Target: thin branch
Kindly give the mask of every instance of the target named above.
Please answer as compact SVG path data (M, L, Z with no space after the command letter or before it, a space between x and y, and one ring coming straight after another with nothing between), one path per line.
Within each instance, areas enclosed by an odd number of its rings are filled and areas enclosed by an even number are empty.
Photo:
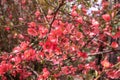
M83 49L92 41L92 40L98 36L99 35L96 35L94 36L87 41L82 47L80 50L81 52L82 50Z
M51 31L51 28L56 16L61 7L63 6L64 0L62 0L59 4L59 5L53 14L54 14L54 15L50 23L50 27L48 33L52 32Z
M49 23L43 10L41 7L41 6L38 0L36 0L37 3L40 11L41 11L42 14L46 23L47 24L49 24L46 26L50 27Z
M34 74L38 77L39 77L39 75L36 71L31 68L32 67L27 66L26 68L28 69Z
M89 53L88 56L95 56L99 54L104 54L108 53L113 52L113 50L107 50L105 51L93 53ZM119 51L120 51L120 49L114 49L114 51Z
M48 29L49 27L48 32L45 37L44 37L39 40L43 40L46 41L49 33L51 32L52 25L55 19L58 12L63 5L64 4L64 0L62 0L59 4L57 8L56 9L53 14L54 14L54 15L50 23L48 21L46 17L44 12L40 6L39 5L40 10L42 13L47 24L48 24ZM38 3L39 3L38 0L36 0L37 2Z

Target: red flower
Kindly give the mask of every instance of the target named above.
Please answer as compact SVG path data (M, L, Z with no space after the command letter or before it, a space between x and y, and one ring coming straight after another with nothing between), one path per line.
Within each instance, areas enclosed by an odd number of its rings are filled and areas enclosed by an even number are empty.
M82 24L83 23L83 19L80 15L80 17L78 17L76 21Z
M21 3L23 5L27 4L26 3L26 0L22 0Z
M35 16L38 17L40 16L40 11L38 9L35 13Z
M106 61L108 60L103 60L101 63L103 67L108 68L111 66L110 62Z
M32 75L32 73L24 69L20 69L20 67L18 71L17 69L17 73L20 74L20 78L19 76L20 80L24 80L30 76Z
M9 16L10 21L11 20L12 20L13 17L11 13Z
M5 28L6 31L10 31L10 27L8 26L6 27Z
M92 21L92 26L95 27L99 27L99 22L94 19Z
M62 66L62 72L67 75L67 73L68 75L70 71L68 66L64 66L63 68Z
M120 31L116 33L116 34L112 37L116 39L120 37Z
M2 61L0 67L0 75L1 75L5 74L8 70L12 69L12 65L9 63L5 63L7 62Z
M103 9L107 8L109 4L109 2L108 1L104 1L102 4Z
M21 56L18 55L10 60L13 62L15 62L16 65L20 63L21 63L22 59Z
M57 43L54 43L50 41L48 41L44 44L43 48L45 52L49 51L48 52L54 51L58 49L57 47Z
M35 50L31 49L28 50L27 49L24 53L24 59L27 60L34 60L36 52L35 54Z
M120 78L120 70L111 70L106 73L108 77L112 79L116 79Z
M79 70L81 70L85 67L84 66L83 64L79 64L78 67Z
M87 9L83 7L81 9L84 14L86 15Z
M102 15L102 18L107 22L108 22L112 19L111 18L109 14L106 14Z
M28 22L28 27L30 27L35 28L36 27L36 23L34 22L30 22L29 24Z
M112 42L111 47L113 48L117 48L118 46L117 42Z
M71 15L74 17L78 15L76 11L74 10L72 10Z
M20 46L21 50L26 50L29 44L29 42L21 42Z
M27 32L28 32L29 35L36 36L38 35L37 31L33 28L28 28Z
M43 77L46 79L49 77L50 73L47 68L43 68Z
M36 80L44 80L43 75L39 75L38 79Z
M44 58L44 56L45 56L43 52L39 52L39 56L42 58Z
M78 57L87 58L87 54L83 52L78 52Z

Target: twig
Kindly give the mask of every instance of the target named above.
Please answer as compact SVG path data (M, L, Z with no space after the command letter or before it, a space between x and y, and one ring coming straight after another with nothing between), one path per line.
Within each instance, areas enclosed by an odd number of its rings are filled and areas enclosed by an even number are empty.
M98 36L99 35L96 35L94 36L87 41L82 47L80 50L81 52L82 50L83 49L92 41L92 40Z
M108 50L106 51L99 52L93 53L89 53L88 56L94 56L100 54L104 54L108 53L113 52L113 50ZM120 49L115 49L114 51L120 51Z
M46 41L49 33L51 32L52 25L58 12L63 5L64 4L64 0L62 0L59 4L58 8L56 8L56 9L53 14L54 14L54 15L50 23L48 21L41 7L39 5L39 8L43 15L45 20L48 25L48 29L49 27L48 32L45 37L44 37L39 40L43 40ZM38 0L36 0L37 2L38 3L39 3Z
M27 66L26 68L28 69L34 74L38 77L39 77L39 75L36 71L31 68L32 67Z
M39 5L39 1L37 0L36 1L39 7L39 9L41 12L43 16L46 23L47 24L49 24L46 26L50 27L49 23L43 10L41 7L41 5Z
M48 33L52 32L51 31L51 28L54 21L57 14L57 13L62 6L63 6L64 0L62 0L60 4L59 2L59 5L53 14L54 14L54 15L50 23L50 27Z

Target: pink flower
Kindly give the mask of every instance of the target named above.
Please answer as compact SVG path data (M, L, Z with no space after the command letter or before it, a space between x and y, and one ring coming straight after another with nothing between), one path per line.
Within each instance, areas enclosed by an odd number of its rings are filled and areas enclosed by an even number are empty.
M112 79L116 79L120 78L120 70L111 70L107 72L107 76Z
M71 15L74 17L78 15L76 11L74 10L72 10Z
M36 80L44 80L43 75L39 75L38 79Z
M11 20L12 20L13 17L11 13L9 16L10 21Z
M119 45L118 46L117 42L112 42L111 47L113 48L117 48Z
M81 25L83 23L83 19L80 15L80 17L78 17L76 21L80 23Z
M27 32L28 32L29 35L36 36L38 35L37 31L33 28L28 28Z
M110 61L109 63L107 60L103 60L101 63L103 67L107 68L111 67Z
M58 49L57 47L57 43L54 43L50 41L47 41L43 46L43 48L45 52L48 51L49 52L54 51Z
M78 52L78 57L87 58L87 54L83 52Z
M21 0L21 4L24 5L26 4L26 0Z
M99 22L94 19L92 21L92 26L95 27L99 27Z
M10 31L10 27L8 26L6 27L5 28L6 31Z
M62 66L62 72L67 75L68 73L69 75L69 67L68 66L64 66L63 68Z
M112 37L115 39L119 38L120 36L120 31L119 31Z
M50 73L47 68L43 68L43 77L46 79L49 77Z
M26 50L29 44L29 42L21 42L20 46L21 50Z
M36 23L34 22L30 22L29 24L28 22L28 27L30 27L35 28L36 27Z
M108 22L112 19L111 18L109 14L106 14L102 15L102 18L107 22Z
M12 64L4 62L3 60L0 65L0 75L3 75L8 71L12 69Z
M27 60L34 60L36 52L35 54L35 50L31 49L28 50L27 49L24 53L24 59Z
M35 16L38 17L40 16L40 11L38 9L35 13Z

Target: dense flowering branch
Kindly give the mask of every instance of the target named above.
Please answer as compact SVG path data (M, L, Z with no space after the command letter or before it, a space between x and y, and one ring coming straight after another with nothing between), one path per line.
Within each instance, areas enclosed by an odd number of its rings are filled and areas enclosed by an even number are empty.
M120 79L120 63L119 65L120 57L119 50L120 44L120 33L119 22L117 13L119 8L120 8L119 4L112 5L110 10L109 1L102 0L98 3L100 1L95 1L91 4L89 0L30 0L16 0L8 1L4 0L0 2L1 9L0 16L0 22L1 20L0 29L0 54L1 52L0 59L0 79L5 80L25 80L29 79L38 80L48 80L46 79L55 80L67 80L75 78L82 79L90 80L99 79L105 80L108 79ZM97 66L97 61L99 63Z

